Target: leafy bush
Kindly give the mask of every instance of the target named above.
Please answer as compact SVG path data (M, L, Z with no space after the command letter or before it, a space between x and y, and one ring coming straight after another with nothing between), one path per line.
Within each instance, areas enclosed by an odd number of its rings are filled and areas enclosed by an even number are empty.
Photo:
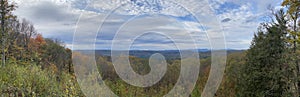
M81 96L83 95L79 89L80 89L76 83L73 76L69 74L65 73L58 75L48 70L43 70L38 66L34 65L30 65L22 66L14 64L7 64L9 65L0 68L0 96L33 96L43 97L46 96Z

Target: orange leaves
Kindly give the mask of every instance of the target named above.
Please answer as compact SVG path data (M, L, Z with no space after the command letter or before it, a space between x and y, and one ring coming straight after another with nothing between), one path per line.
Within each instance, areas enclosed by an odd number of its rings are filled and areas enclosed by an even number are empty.
M37 34L37 36L35 38L35 42L39 44L39 45L43 45L47 43L46 42L41 34Z
M34 50L37 52L41 52L40 49L42 46L46 44L46 42L42 35L41 34L37 34L36 37L32 38L30 38L30 43L29 41L28 47L29 49Z

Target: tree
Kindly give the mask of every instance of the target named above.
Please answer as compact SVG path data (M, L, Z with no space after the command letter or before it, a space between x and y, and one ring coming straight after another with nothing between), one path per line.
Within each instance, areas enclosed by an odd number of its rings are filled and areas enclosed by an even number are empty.
M75 72L73 70L74 66L73 68L72 57L72 50L67 48L66 47L66 51L65 49L66 53L65 57L66 61L65 59L67 67L65 68L67 68L69 73L72 74Z
M15 10L16 6L13 4L9 4L8 0L1 0L0 3L0 11L1 15L0 19L1 23L1 45L2 49L1 47L2 57L2 65L5 65L6 57L5 53L6 51L7 44L6 44L8 32L10 29L8 25L8 24L10 21L14 21L16 17L11 13Z
M293 61L294 61L297 68L295 71L297 76L298 75L300 74L300 65L298 59L299 61L299 53L297 53L298 45L300 42L300 34L299 30L300 22L299 24L300 10L300 1L298 0L284 0L281 5L287 8L287 12L286 14L288 17L288 24L289 28L287 29L289 40L290 45L293 49L291 53L293 56L292 55ZM299 81L297 86L298 92L300 92Z
M272 23L266 23L262 25L257 34L255 35L250 48L247 52L246 57L246 62L244 66L243 64L240 80L238 84L240 90L237 96L246 97L273 97L290 96L297 97L298 95L295 89L294 83L289 81L294 78L291 63L288 58L289 58L288 50L286 40L286 34L285 32L287 27L285 26L287 22L285 19L283 9L275 14L275 21Z
M47 65L55 65L58 69L60 71L66 70L71 71L69 70L72 62L71 61L71 52L70 50L66 50L65 47L61 46L61 42L57 40L47 39L45 39L46 44L41 47L41 56L42 64L41 62L43 68Z
M32 51L35 50L33 46L34 44L33 42L36 35L37 34L35 29L33 25L28 21L24 19L21 20L23 21L18 21L18 20L10 22L10 24L9 24L12 29L13 30L9 32L7 36L7 42L8 48L6 56L9 59L23 60L24 61L33 60L34 53L36 53Z

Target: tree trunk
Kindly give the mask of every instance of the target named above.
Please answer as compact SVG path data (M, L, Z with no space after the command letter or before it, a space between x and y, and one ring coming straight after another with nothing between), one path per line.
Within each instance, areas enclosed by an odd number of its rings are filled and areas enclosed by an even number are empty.
M1 38L2 42L2 47L1 45L2 49L2 64L4 67L6 63L5 60L6 62L5 49L5 45L6 47L5 42L6 42L5 37L6 39L5 35L6 31L5 33L5 11L4 2L5 4L4 0L1 0L1 12L2 10L1 17L1 24L2 36L2 40Z
M295 89L298 89L295 91L297 95L296 96L298 97L299 95L300 90L299 92L300 89L299 86L300 85L299 82L298 78L299 80L298 76L300 73L300 65L298 63L296 51L297 51L297 45L296 38L297 40L296 35L293 35L293 44L294 48L293 46L293 52L294 54L293 55L295 59L295 64L297 68L296 69L296 76L295 74L296 80L295 85ZM293 18L294 26L293 24L294 28L293 29L296 34L297 32L297 25L298 13L296 13L294 20Z

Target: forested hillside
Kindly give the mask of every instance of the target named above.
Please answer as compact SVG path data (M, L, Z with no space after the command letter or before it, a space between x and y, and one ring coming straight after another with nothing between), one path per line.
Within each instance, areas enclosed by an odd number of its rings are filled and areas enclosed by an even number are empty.
M90 53L79 53L70 49L65 47L62 41L55 39L44 38L35 28L31 22L25 19L20 19L12 13L17 7L17 5L6 0L0 0L0 30L1 34L0 39L0 52L1 56L0 77L0 97L43 97L47 96L52 97L82 97L86 96L82 92L77 81L74 72L72 57L81 58L77 60L88 60L86 56ZM299 44L300 42L300 25L299 20L300 4L300 0L283 0L282 5L283 9L274 11L270 18L271 22L262 22L254 36L250 48L245 51L230 52L227 56L227 61L225 73L220 87L215 95L217 97L299 97L300 91L300 62L299 64L300 56ZM99 72L105 83L96 83L108 86L117 96L124 97L161 97L168 93L174 86L180 74L180 69L182 65L180 61L190 61L187 59L179 59L177 54L173 52L161 52L167 55L167 71L162 79L153 86L144 88L132 86L121 79L116 72L110 56L98 54L96 50L96 55L95 57L98 69L97 73L87 74L88 80L98 80L94 77ZM200 53L200 73L195 87L190 97L200 97L207 81L211 68L211 62L210 51ZM158 52L136 51L129 58L132 67L134 71L141 75L147 75L151 70L148 58L151 54ZM83 66L77 70L88 70ZM89 89L96 89L95 85L91 85ZM108 51L103 51L107 54Z
M72 53L70 49L64 47L62 43L58 40L45 38L40 34L36 31L34 25L25 19L20 19L12 13L18 7L13 3L11 3L7 0L0 0L0 11L1 15L0 18L1 24L0 28L1 36L0 35L1 41L1 54L0 81L0 96L4 97L11 96L11 97L18 96L73 96L82 96L80 89L77 85L73 71L72 65L71 58Z

